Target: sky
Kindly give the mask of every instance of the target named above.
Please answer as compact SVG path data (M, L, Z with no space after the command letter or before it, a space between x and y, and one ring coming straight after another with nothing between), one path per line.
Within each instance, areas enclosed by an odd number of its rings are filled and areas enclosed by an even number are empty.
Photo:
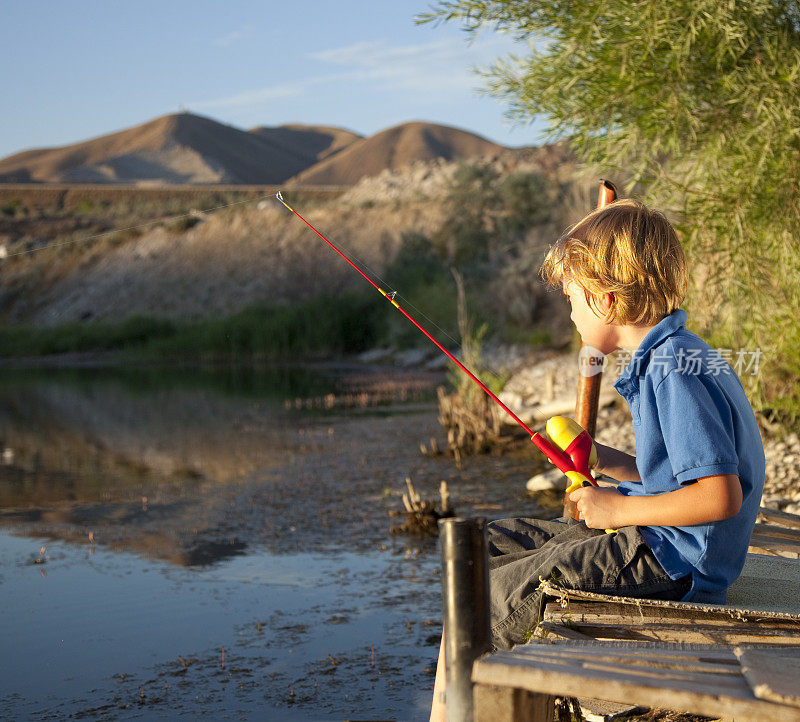
M409 120L422 120L465 128L503 145L520 146L542 142L542 122L514 126L505 117L506 103L479 93L483 80L472 71L512 52L525 53L527 46L489 28L473 38L454 23L417 25L413 18L429 9L430 0L231 0L227 2L204 0L139 0L135 2L74 0L0 0L0 62L3 69L3 99L0 103L0 158L29 148L65 145L137 125L162 115L182 111L197 113L240 128L298 123L339 126L368 135Z

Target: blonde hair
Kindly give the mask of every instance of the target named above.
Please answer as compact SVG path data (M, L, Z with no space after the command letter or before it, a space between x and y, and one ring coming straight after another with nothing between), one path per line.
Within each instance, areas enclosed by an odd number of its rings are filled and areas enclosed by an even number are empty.
M674 229L664 215L633 199L622 199L591 213L575 225L549 249L541 269L542 278L551 286L562 286L571 280L582 288L591 307L599 312L594 296L605 293L613 293L612 306L605 318L607 323L618 325L637 324L653 325L680 306L686 295L688 275L684 253Z

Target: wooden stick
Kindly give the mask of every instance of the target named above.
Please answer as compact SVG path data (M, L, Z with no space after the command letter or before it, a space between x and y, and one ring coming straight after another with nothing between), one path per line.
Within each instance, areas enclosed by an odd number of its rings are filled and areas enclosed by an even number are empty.
M595 373L593 369L587 368L580 374L578 392L575 413L575 421L593 437L595 433L600 389L602 378L602 366ZM601 179L597 205L598 209L602 208L616 200L617 194L615 186L608 181ZM565 493L563 515L577 519L578 514L575 503L570 501ZM584 345L582 356L586 354ZM589 371L593 372L589 376Z
M447 514L450 510L449 501L449 493L446 481L442 480L440 484L441 509L443 514Z

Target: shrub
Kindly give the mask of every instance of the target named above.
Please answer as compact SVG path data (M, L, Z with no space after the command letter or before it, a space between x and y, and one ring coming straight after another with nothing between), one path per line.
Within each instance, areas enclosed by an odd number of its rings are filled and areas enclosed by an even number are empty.
M200 221L197 217L189 215L185 215L166 222L165 225L165 229L169 232L175 234L180 234L185 232L195 226Z
M722 348L760 350L767 361L757 376L742 378L757 409L789 426L800 418L797 354L800 348L794 317L800 304L800 184L796 181L800 157L800 84L800 12L796 2L691 0L651 3L622 0L606 4L536 0L440 0L420 21L455 20L474 33L489 25L535 41L526 55L499 60L485 74L489 92L510 102L509 114L522 123L539 117L548 121L551 138L567 139L585 163L627 177L625 191L642 190L646 200L674 217L686 244L693 275L689 305L691 326Z

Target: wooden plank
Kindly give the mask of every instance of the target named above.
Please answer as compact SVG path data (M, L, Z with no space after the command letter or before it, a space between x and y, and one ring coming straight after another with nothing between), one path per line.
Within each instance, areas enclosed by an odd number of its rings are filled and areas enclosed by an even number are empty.
M669 643L711 643L728 645L795 646L800 642L800 636L796 633L789 633L779 630L760 629L756 627L749 629L728 628L720 626L711 626L676 624L671 625L618 623L577 622L573 620L569 627L596 640L636 640Z
M800 616L793 614L783 614L771 612L748 611L731 607L719 609L705 609L661 607L638 604L575 599L570 601L566 608L557 602L550 602L545 605L545 614L554 619L573 619L579 616L596 619L613 619L634 620L642 622L659 621L679 623L692 622L701 622L708 625L719 624L731 625L766 624L775 628L800 630Z
M525 647L526 654L519 654L520 647L512 652L500 652L478 660L473 670L473 679L480 684L496 684L556 695L579 697L583 696L708 715L757 720L769 719L773 722L798 722L800 715L796 710L757 699L742 675L715 675L711 674L666 676L661 668L648 673L641 669L631 671L625 664L612 666L576 664L575 655L560 655L564 645L576 644L569 641L546 647L548 653L539 658Z
M601 665L612 667L623 667L635 673L641 668L653 673L655 669L678 673L689 672L694 675L699 674L740 677L738 660L731 649L720 649L716 653L712 650L698 652L686 650L673 654L666 645L650 645L624 646L617 644L596 643L589 645L585 643L580 646L558 642L553 646L543 645L530 645L514 650L520 658L549 660L553 656L553 648L560 659L567 661L572 659L574 664Z
M538 653L538 648L558 647L560 654L611 655L625 656L640 655L678 660L685 659L706 659L714 662L723 663L727 662L738 666L738 661L732 649L712 644L674 644L666 645L650 642L619 641L599 644L595 641L576 641L567 643L559 640L534 640L529 643L515 648L514 653L522 656Z
M702 613L726 615L732 618L741 619L749 618L800 621L800 614L792 611L770 611L758 609L746 609L739 607L688 602L678 602L654 599L643 599L627 597L618 597L579 590L566 589L555 586L544 580L539 586L548 597L556 599L555 604L561 604L563 611L572 610L577 602L595 602L618 605L619 612L630 615L657 616L675 615L684 618L693 618ZM795 570L797 564L794 560L778 559L769 556L753 555L752 559L758 561L761 566L765 560L772 564L773 558L782 580L788 569ZM771 578L768 574L769 569L763 569L763 584L769 584ZM745 571L749 567L746 562Z
M569 620L581 615L589 615L608 618L661 619L691 619L695 617L694 610L666 609L633 603L629 604L612 601L583 600L578 596L574 598L570 597L569 601L565 606L558 602L550 602L545 605L545 618Z
M550 695L537 693L522 689L518 689L502 686L483 684L476 684L473 689L473 722L551 722L555 717L554 697Z
M505 659L494 654L491 660L482 660L475 664L474 675L481 683L490 682L568 696L586 696L711 715L743 713L749 708L750 713L761 712L754 702L755 698L746 682L741 678L739 686L727 686L722 694L707 683L701 687L691 679L676 680L655 675L630 677L622 668L604 669L577 667L571 659L569 664L560 664L557 658L546 661L539 660ZM719 700L724 697L728 703L720 705Z
M763 553L783 556L790 555L795 556L800 554L800 542L791 539L762 534L758 534L754 533L751 537L748 547L748 553Z
M536 653L539 648L547 648L555 645L563 655L573 652L590 655L619 655L624 656L641 654L645 655L670 659L677 659L705 658L718 662L730 661L734 664L738 664L737 658L731 649L711 644L682 644L666 645L650 642L636 642L624 641L600 644L595 641L579 641L566 643L561 641L535 640L526 645L516 647L514 651L523 656L530 653Z
M634 715L638 716L645 715L650 712L650 708L639 705L632 705L628 703L611 702L594 698L587 698L577 698L584 720L589 719L616 720L627 719Z
M751 628L781 630L787 633L800 633L800 618L795 616L783 616L766 613L746 612L735 609L704 611L697 611L690 609L677 609L621 604L615 602L571 601L565 609L558 603L549 603L545 605L543 619L565 625L576 624L580 622L596 622L626 624L675 624L713 626L747 629Z
M549 621L541 621L537 627L537 633L541 632L543 637L550 635L554 635L560 638L578 641L593 641L593 638L574 629Z
M792 528L773 524L759 523L755 523L753 533L764 536L795 540L800 546L800 528Z
M595 644L599 649L560 649L559 654L562 658L573 657L577 660L590 660L594 663L616 666L629 666L634 669L639 666L645 666L651 669L667 669L723 675L728 674L738 675L739 664L737 659L730 650L725 650L725 654L715 655L710 653L706 654L690 653L680 656L650 653L646 650L631 648L624 648L616 652L607 644ZM520 655L530 659L546 656L549 652L546 648L539 650L531 649Z
M771 523L793 528L800 529L800 515L793 514L785 512L766 508L762 506L759 510L759 515L761 516Z
M731 606L749 609L780 611L800 618L800 596L797 592L800 587L800 562L795 559L788 559L778 556L769 556L757 554L747 554L742 574L731 586L728 592L728 601Z
M656 643L622 642L598 643L556 641L531 643L527 645L516 647L511 654L521 660L545 659L550 660L557 658L568 664L593 663L609 663L621 668L631 665L651 665L660 669L688 669L694 666L706 667L719 674L740 677L738 659L731 648L718 647L714 645L667 645Z
M545 617L544 621L552 625L575 631L581 634L590 636L614 629L628 629L645 634L650 632L674 635L679 635L683 632L689 635L709 637L704 641L698 643L717 643L731 636L740 636L744 638L761 639L766 643L771 643L777 638L786 638L791 643L800 644L800 628L780 625L760 624L756 622L748 623L707 623L703 621L693 622L685 620L673 621L668 620L663 622L655 619L639 620L615 616L603 616L582 615L565 619L552 619ZM686 639L685 642L697 641Z
M558 662L584 672L604 672L621 677L633 683L651 680L656 676L661 684L668 681L676 683L683 689L697 689L703 691L712 689L717 692L740 691L749 687L737 667L725 666L719 670L715 670L713 665L703 667L706 671L689 667L680 669L661 663L656 666L652 660L643 657L634 663L628 660L621 660L609 662L592 658L577 658L571 655L566 659L560 654ZM552 654L544 654L527 656L525 661L542 665L549 665L554 663Z
M778 651L747 648L736 648L734 652L740 661L744 676L750 685L756 697L778 703L800 707L800 648Z

